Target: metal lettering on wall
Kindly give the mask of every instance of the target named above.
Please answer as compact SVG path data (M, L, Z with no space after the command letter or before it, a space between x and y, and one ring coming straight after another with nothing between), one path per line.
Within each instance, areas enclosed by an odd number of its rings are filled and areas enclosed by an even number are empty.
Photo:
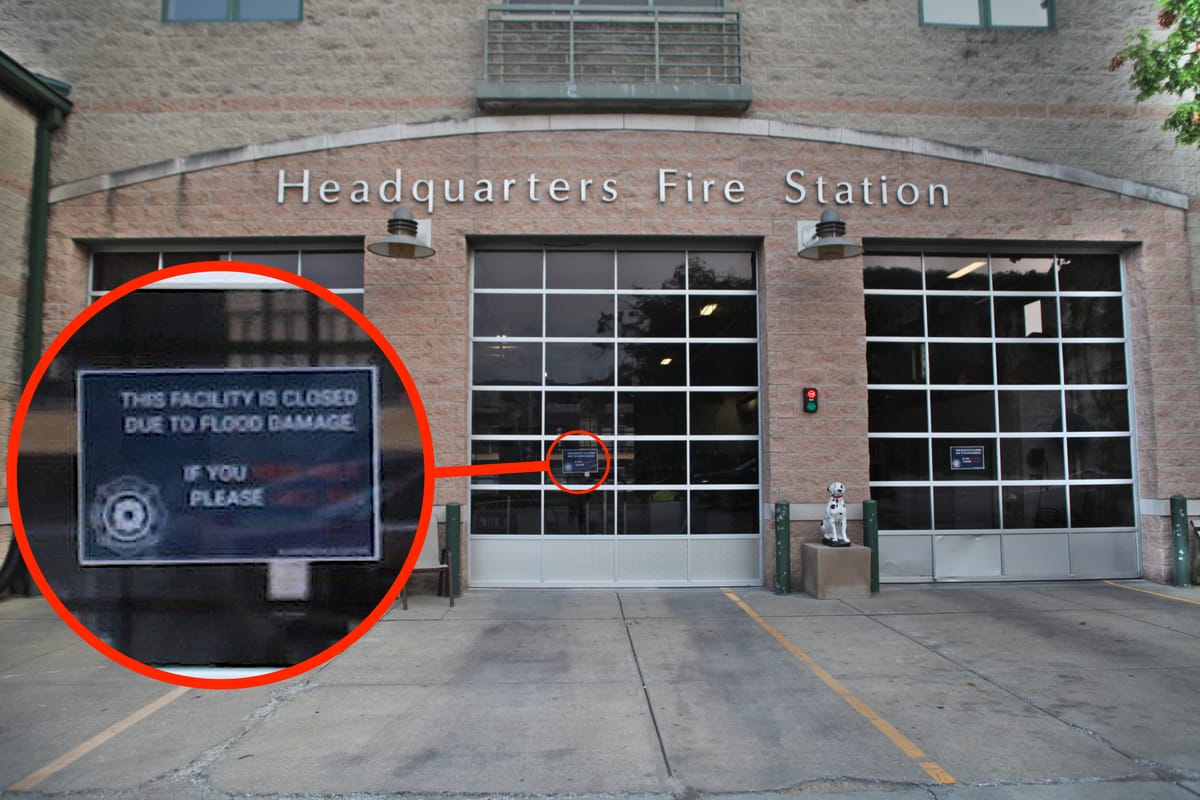
M276 201L280 206L291 200L307 205L315 199L330 206L344 200L356 205L377 202L386 205L410 203L423 208L432 216L440 206L470 203L485 205L525 202L530 204L599 203L607 205L619 202L624 188L614 176L567 177L537 174L441 178L421 177L406 180L403 169L396 168L393 175L376 180L316 175L309 168L292 174L280 168L276 185ZM950 206L950 190L945 183L917 183L892 175L846 177L806 176L804 169L794 168L782 174L778 185L768 191L789 207L808 203L823 206L923 206L943 208ZM646 186L640 187L637 196L655 190L659 205L706 206L710 204L736 205L763 195L765 191L736 176L707 174L672 168L660 168L646 176Z
M374 367L243 370L138 370L82 371L78 374L79 442L79 562L84 565L243 562L283 559L320 560L379 560L379 482L376 431L376 376Z

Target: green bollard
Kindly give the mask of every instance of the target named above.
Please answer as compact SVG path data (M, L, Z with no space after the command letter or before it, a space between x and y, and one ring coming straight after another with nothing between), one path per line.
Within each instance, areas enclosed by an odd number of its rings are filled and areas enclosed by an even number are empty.
M790 594L790 504L786 502L776 502L775 507L775 518L776 565L775 594Z
M461 541L461 505L457 503L446 503L446 545L448 552L450 568L449 589L452 598L461 596L460 585Z
M871 499L863 500L864 541L864 545L871 549L871 566L870 589L871 593L878 593L880 589L879 578L879 554L877 501Z
M1180 495L1175 495L1170 498L1171 522L1174 550L1174 587L1190 587L1191 558L1190 553L1190 543L1188 539L1187 499Z

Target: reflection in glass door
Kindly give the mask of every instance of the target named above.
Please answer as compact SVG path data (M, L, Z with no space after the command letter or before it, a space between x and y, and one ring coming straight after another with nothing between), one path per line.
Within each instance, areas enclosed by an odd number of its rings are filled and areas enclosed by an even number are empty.
M877 253L864 256L871 495L878 503L883 577L895 580L1131 577L1140 574L1140 550L1136 525L1131 404L1120 258L1114 254L984 253Z
M611 469L604 483L588 495L563 492L547 476L535 474L475 478L470 493L470 574L472 585L620 585L755 584L761 582L758 326L755 256L750 251L721 249L504 249L487 247L473 253L471 459L475 464L541 460L554 440L568 431L585 430L601 438L611 455ZM600 447L586 437L574 437L555 449L552 460L553 477L570 488L585 488L599 477L572 470L573 461Z

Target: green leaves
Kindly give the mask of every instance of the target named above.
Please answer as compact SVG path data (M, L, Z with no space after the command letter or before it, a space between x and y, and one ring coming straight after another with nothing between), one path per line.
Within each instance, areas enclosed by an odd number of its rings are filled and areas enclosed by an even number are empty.
M1200 143L1200 104L1195 95L1200 82L1200 0L1160 0L1156 23L1160 31L1166 31L1165 36L1153 36L1147 27L1126 33L1126 44L1110 63L1109 69L1114 71L1131 62L1130 85L1138 91L1137 102L1143 102L1157 95L1168 95L1180 99L1162 126L1164 130L1175 131L1177 144L1188 145Z

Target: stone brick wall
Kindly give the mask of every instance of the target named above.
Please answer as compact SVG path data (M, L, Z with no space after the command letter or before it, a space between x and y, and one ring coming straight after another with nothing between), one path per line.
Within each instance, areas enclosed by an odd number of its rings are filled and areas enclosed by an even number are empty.
M370 2L366 0L307 0L301 23L165 23L159 2L55 0L38 3L0 0L0 47L28 66L72 83L76 109L56 142L54 182L59 183L201 151L395 123L470 116L474 111L474 82L482 76L484 0ZM786 0L739 0L728 4L742 12L747 75L756 96L748 116L921 137L975 146L1093 169L1196 194L1196 153L1176 148L1159 127L1165 112L1161 104L1135 105L1125 71L1109 73L1108 64L1130 26L1153 23L1155 0L1105 0L1057 4L1055 30L977 30L919 26L915 0L837 0L813 5Z
M29 201L32 185L37 119L20 103L0 93L0 427L5 448L14 410L22 388L21 368L25 278L27 272ZM7 505L6 476L0 476L0 505Z

